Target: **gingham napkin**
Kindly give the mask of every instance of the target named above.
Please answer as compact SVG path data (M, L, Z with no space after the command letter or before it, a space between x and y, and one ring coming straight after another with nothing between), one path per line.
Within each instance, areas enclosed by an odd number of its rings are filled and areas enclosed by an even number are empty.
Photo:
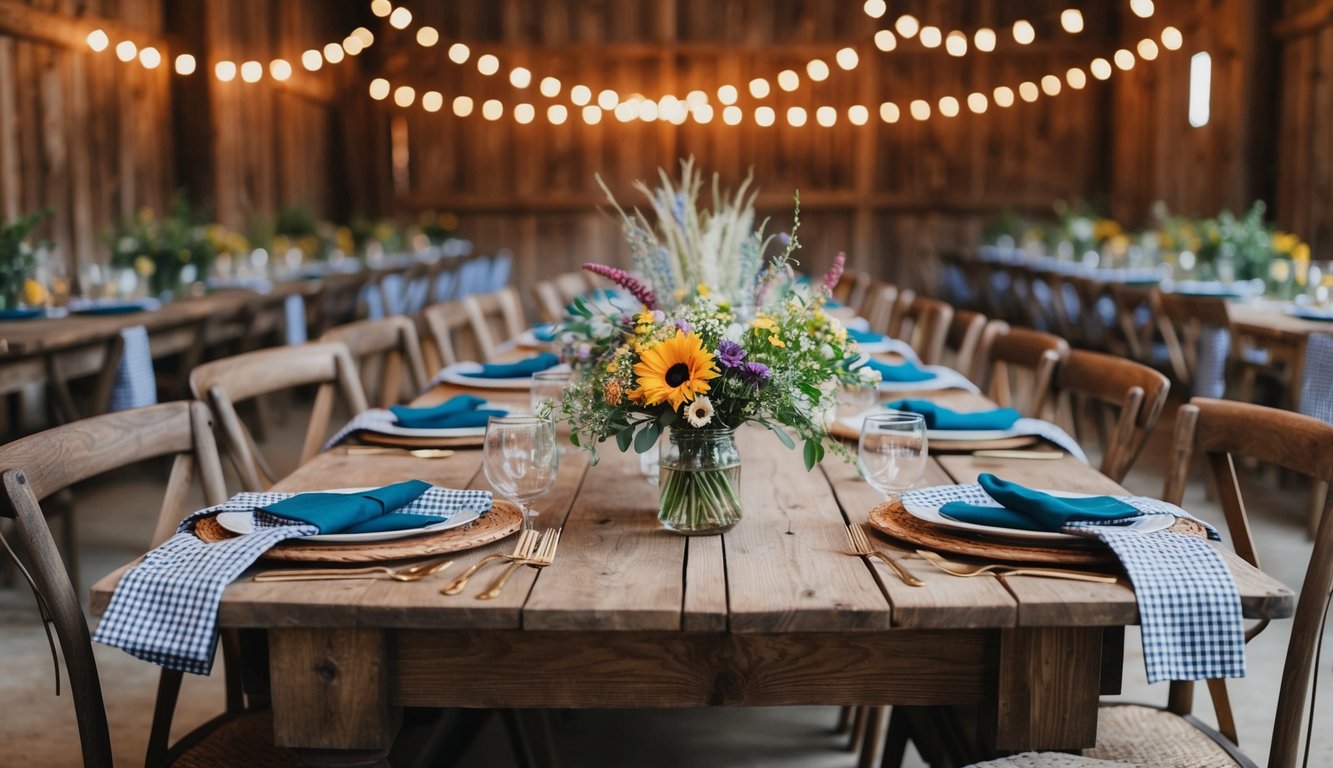
M204 675L210 674L215 652L218 604L226 587L267 550L285 540L318 534L314 525L296 525L258 510L295 495L292 493L240 493L224 503L196 512L183 520L174 536L149 553L139 565L125 573L118 585L92 640L117 647L136 657L170 669ZM490 511L492 500L491 492L433 487L398 512L450 517L465 510ZM192 533L198 519L224 512L254 512L255 532L214 543L205 543Z
M124 328L120 331L123 341L122 354L118 364L107 410L118 411L149 406L157 403L156 381L148 334L143 324Z
M1106 543L1120 561L1134 588L1139 610L1148 683L1245 676L1244 633L1239 594L1232 575L1224 560L1207 542L1197 537L1163 531L1140 533L1124 526L1144 516L1165 514L1201 522L1211 540L1221 540L1217 531L1178 507L1156 499L1134 496L1113 496L1139 510L1140 514L1109 522L1068 524L1063 532L1094 537ZM983 506L1000 506L978 483L925 488L902 493L903 502L938 508L953 500Z

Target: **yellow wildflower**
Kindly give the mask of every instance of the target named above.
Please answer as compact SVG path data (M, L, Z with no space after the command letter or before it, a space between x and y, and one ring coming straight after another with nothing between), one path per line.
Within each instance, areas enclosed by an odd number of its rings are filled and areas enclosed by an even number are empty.
M711 295L711 290L709 286L705 283L699 283L696 288L696 292L699 296L703 297L707 297Z
M1299 243L1299 239L1293 234L1282 232L1275 232L1271 239L1271 245L1274 251L1283 254L1291 254L1295 246Z
M616 373L619 369L619 365L618 361L613 360L612 362L608 363L605 367L606 372L611 373Z
M618 381L614 380L609 380L605 386L603 394L606 402L609 406L616 407L621 403L622 397L622 388Z
M151 276L156 270L156 266L153 260L147 256L141 255L134 260L134 269L137 274L143 277Z
M1093 237L1095 241L1103 241L1121 234L1122 230L1121 225L1117 222L1111 219L1103 219L1096 220L1093 232Z
M785 347L785 343L775 334L770 335L768 340L773 346L780 347Z
M47 301L47 292L43 286L35 280L30 278L24 281L23 290L24 302L31 306L43 304Z
M770 330L776 327L776 323L773 318L763 315L758 315L751 322L751 327L758 330Z

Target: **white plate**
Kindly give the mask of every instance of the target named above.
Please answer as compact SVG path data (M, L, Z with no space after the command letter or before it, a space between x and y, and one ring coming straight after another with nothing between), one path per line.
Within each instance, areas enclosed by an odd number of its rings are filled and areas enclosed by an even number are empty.
M931 365L921 367L927 371L935 374L934 378L926 380L909 382L881 381L878 388L880 392L913 392L936 391L951 389L961 389L973 392L978 392L976 385L958 372L945 366Z
M461 428L412 428L399 426L395 424L388 424L369 428L366 431L378 434L407 437L432 438L450 438L483 436L486 430L486 426ZM502 411L504 415L509 415L511 411L488 403L479 404L478 409Z
M521 390L531 390L532 376L512 378L486 378L473 375L483 370L482 364L468 361L448 366L439 373L438 380L447 383L468 387L488 389ZM546 370L555 371L569 370L568 366L558 365Z
M1030 433L1020 430L1013 429L1001 430L951 430L927 429L926 436L928 441L988 441L1023 436ZM876 407L853 416L844 417L837 420L848 430L859 433L866 417L873 413L889 413L890 409L883 407Z
M1056 532L1032 531L964 522L945 517L936 506L928 505L904 499L903 508L918 519L946 528L997 537L1049 542L1087 541L1088 537ZM1172 515L1147 515L1120 529L1148 533L1162 530L1171 526L1175 519ZM1060 498L1090 498L1092 494L1047 490L1041 492Z
M361 534L321 534L300 538L300 542L325 543L360 543L401 539L460 527L474 521L480 517L478 510L465 510L457 513L447 520L437 524L408 530L360 533ZM221 512L216 517L218 524L228 531L241 535L254 533L253 512ZM373 489L373 487L328 489L317 493L332 493L351 494Z

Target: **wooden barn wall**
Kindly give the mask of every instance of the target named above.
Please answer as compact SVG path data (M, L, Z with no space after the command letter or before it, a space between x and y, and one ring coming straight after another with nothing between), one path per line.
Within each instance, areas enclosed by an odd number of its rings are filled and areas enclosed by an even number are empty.
M442 43L429 51L411 45L406 33L390 31L377 66L393 84L470 96L478 108L471 117L378 103L385 120L405 121L409 161L406 183L395 190L392 207L402 213L431 208L459 214L463 230L483 251L507 246L516 253L516 277L523 283L591 260L625 260L618 224L596 209L604 200L595 180L599 172L624 204L642 200L629 185L688 155L735 186L751 167L762 188L759 206L777 231L791 226L791 190L801 190L801 260L808 269L822 269L838 250L847 250L852 265L888 278L921 283L926 255L938 248L975 243L986 220L1006 210L1049 211L1053 200L1091 197L1105 190L1109 87L1102 82L1033 104L918 122L905 115L911 99L965 95L1064 71L1113 51L1120 18L1110 4L1086 3L1087 30L1074 38L1058 29L1059 2L1007 3L995 1L894 2L890 17L909 8L925 23L971 31L983 25L1007 30L1017 17L1035 20L1040 42L1025 48L1003 38L997 51L956 58L905 40L894 53L880 53L869 41L884 22L869 19L856 4L787 0L668 0L657 3L555 0L537 6L517 0L464 0L414 7L418 20L441 29ZM483 100L534 103L542 116L550 102L535 87L546 74L560 78L565 88L555 101L567 104L572 84L652 94L707 90L718 112L712 124L620 123L608 116L598 125L585 124L574 109L565 125L554 126L542 118L521 126L508 113L493 123L478 116ZM756 103L744 91L749 78L797 69L817 55L832 63L833 52L851 42L857 47L862 64L850 74L835 69L829 80ZM747 120L737 128L723 125L714 90L725 82L740 87ZM778 126L758 128L749 113L760 102L778 108ZM533 69L533 86L516 90L504 75L516 64ZM855 102L871 108L871 124L860 128L847 123L845 108ZM823 103L840 108L837 126L816 127L812 110ZM502 73L484 78L473 63L482 52L500 56ZM462 40L474 53L466 66L453 65L445 55L449 43ZM898 103L904 116L898 124L884 124L875 112L885 98ZM788 127L782 116L794 104L811 112L806 127Z
M1276 159L1275 208L1279 222L1311 243L1314 259L1333 260L1333 121L1333 24L1333 3L1329 0L1286 0L1282 5L1282 18L1273 26L1278 45L1278 72L1280 76Z

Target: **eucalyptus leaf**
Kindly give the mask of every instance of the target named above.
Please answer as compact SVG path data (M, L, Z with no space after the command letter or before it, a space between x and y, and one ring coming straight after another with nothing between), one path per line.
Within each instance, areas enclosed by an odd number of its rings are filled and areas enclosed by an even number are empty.
M657 422L652 422L640 430L634 438L634 447L636 452L640 454L648 452L655 444L661 434L661 427Z

